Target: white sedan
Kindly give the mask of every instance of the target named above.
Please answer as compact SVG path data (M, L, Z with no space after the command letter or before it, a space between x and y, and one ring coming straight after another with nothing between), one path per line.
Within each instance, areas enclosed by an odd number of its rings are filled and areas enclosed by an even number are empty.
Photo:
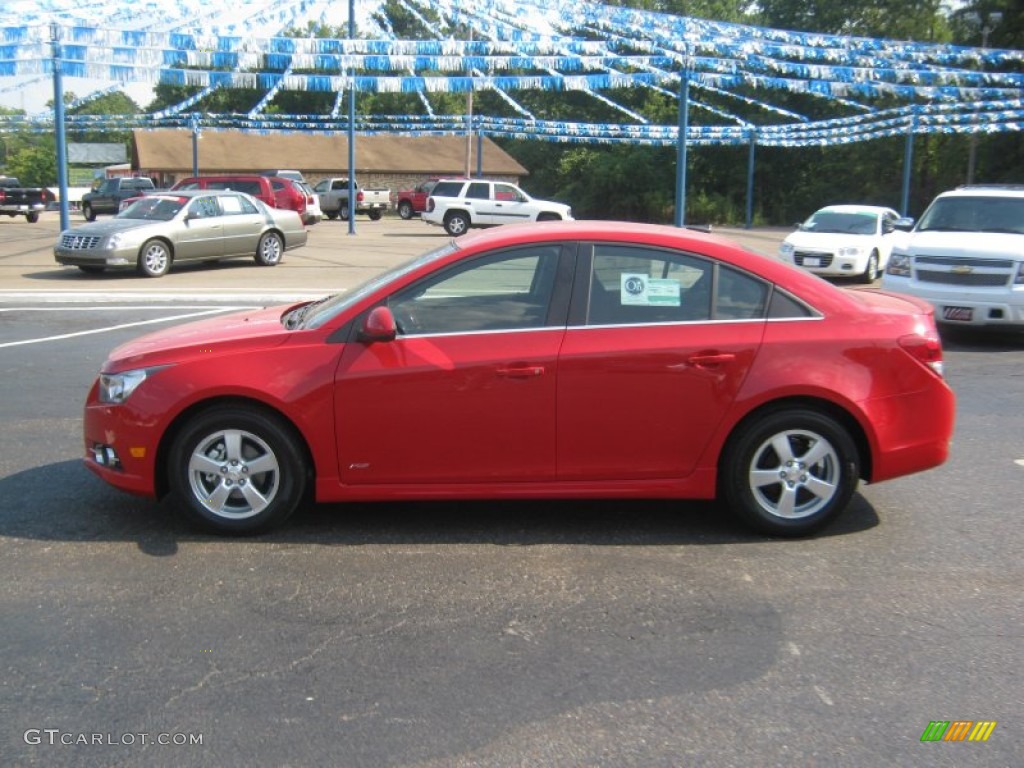
M836 277L855 277L865 283L874 282L886 268L895 239L905 237L905 233L895 230L895 224L901 217L895 210L884 207L860 205L832 205L818 210L783 241L779 249L779 258L823 276Z

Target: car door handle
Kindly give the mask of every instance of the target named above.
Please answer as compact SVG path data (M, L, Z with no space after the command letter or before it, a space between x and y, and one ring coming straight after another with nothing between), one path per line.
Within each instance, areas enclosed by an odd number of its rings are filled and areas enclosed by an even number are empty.
M712 352L710 353L699 353L688 358L687 362L695 367L704 368L715 368L734 361L736 356L731 353L722 353Z
M527 366L525 367L500 368L496 370L498 375L505 378L531 378L543 375L545 370L543 366Z

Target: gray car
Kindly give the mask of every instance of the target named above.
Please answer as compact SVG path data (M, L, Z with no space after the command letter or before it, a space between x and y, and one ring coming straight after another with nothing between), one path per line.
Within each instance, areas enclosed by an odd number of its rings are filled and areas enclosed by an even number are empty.
M163 193L141 198L111 220L86 224L65 230L60 235L53 251L58 264L76 266L86 273L98 273L110 268L133 268L146 277L159 277L167 273L172 264L250 256L261 266L273 266L279 263L285 251L306 245L308 234L298 214L294 211L272 208L247 194L235 191L202 191L195 190Z

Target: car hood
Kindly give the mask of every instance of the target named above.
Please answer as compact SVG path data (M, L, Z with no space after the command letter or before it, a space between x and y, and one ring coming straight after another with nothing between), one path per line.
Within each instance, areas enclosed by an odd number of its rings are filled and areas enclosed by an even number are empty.
M191 359L243 349L264 349L280 345L294 332L284 329L280 319L289 306L277 306L216 316L176 326L142 336L119 346L111 352L103 368L106 374L142 367L184 362Z
M135 219L124 219L116 217L108 220L98 221L84 224L65 230L61 235L107 236L121 232L165 225L169 222L162 221Z
M876 235L863 235L847 233L797 231L790 234L783 241L798 248L808 248L817 249L832 248L844 246L863 246L873 239Z
M975 258L986 257L1010 258L1018 261L1024 258L1024 235L1007 233L990 233L935 231L913 232L908 245L915 254L944 255Z

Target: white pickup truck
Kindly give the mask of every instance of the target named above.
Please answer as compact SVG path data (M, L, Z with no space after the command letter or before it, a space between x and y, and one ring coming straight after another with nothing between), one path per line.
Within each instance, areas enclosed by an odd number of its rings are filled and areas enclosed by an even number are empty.
M348 194L349 180L346 176L322 179L313 189L318 196L322 213L329 219L338 219L347 220L349 215ZM357 182L355 186L355 214L367 214L371 220L378 221L391 206L391 193L388 187L374 188L361 187Z
M425 223L443 226L452 237L464 234L471 227L485 227L518 222L572 219L571 207L563 204L534 199L513 184L482 179L453 179L439 181L432 190L421 218Z

